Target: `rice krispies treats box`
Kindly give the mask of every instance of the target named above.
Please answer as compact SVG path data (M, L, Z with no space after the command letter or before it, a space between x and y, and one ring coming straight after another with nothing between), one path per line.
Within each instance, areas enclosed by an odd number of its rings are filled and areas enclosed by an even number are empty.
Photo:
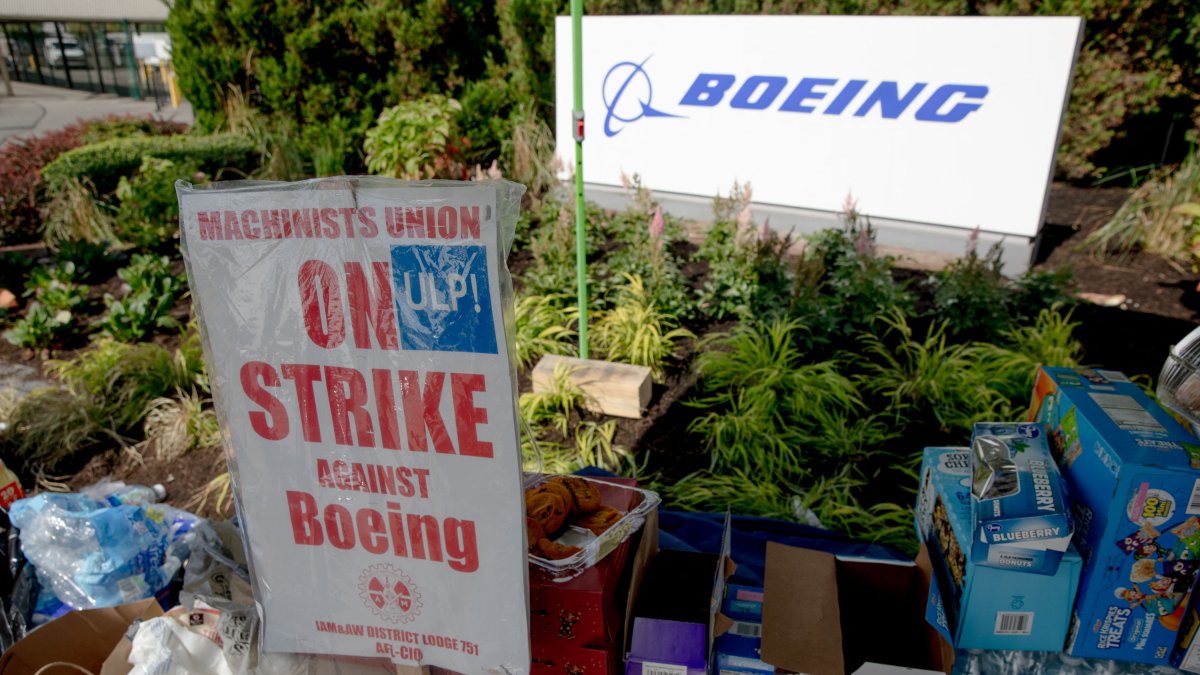
M969 558L972 540L971 464L969 448L926 448L923 454L915 522L918 536L927 548L933 573L926 610L926 620L958 648L1036 651L1059 651L1063 646L1082 562L1074 548L1069 546L1054 574L1036 574L1021 570L981 566Z
M1042 367L1036 378L1030 418L1045 424L1073 504L1076 545L1085 561L1066 651L1073 656L1115 659L1154 664L1168 664L1184 611L1195 585L1200 553L1200 472L1196 469L1200 446L1192 435L1121 373L1101 370Z
M978 565L1016 569L1039 574L1054 574L1072 538L1072 523L1059 471L1051 455L1043 425L1037 423L986 422L974 424L971 449L972 473L972 530L975 536L970 558Z

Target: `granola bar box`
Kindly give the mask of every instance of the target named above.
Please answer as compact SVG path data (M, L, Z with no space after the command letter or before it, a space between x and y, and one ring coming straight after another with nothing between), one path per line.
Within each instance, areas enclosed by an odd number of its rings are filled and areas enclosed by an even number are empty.
M1043 425L1036 423L985 422L974 425L971 449L972 471L972 531L974 535L971 557L978 565L1019 569L1040 574L1053 574L1071 541L1073 528L1060 474L1051 455Z
M1076 525L1074 541L1085 561L1067 649L1071 655L1160 664L1167 664L1200 566L1200 480L1198 440L1123 375L1114 371L1042 367L1037 375L1030 417L1046 425L1051 446L1071 496Z
M926 611L926 619L958 648L1037 651L1060 651L1064 643L1082 562L1073 546L1069 546L1053 574L1038 574L1016 568L1003 568L980 565L969 558L972 544L976 537L972 529L971 458L969 448L926 448L923 455L918 500L915 516L917 532L929 554L933 575Z

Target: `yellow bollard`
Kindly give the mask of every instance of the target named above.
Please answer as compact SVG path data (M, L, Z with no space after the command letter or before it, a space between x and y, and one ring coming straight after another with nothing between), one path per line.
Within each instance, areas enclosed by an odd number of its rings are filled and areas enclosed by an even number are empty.
M168 63L169 70L168 75L168 90L170 95L171 103L173 109L179 109L181 98L176 75L173 69L173 64Z

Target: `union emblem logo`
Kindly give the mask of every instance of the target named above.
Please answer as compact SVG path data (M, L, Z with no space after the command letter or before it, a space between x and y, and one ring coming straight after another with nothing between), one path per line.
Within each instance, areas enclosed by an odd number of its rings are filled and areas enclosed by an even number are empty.
M358 581L359 595L365 606L377 616L388 622L404 625L419 616L422 605L421 594L409 576L402 569L390 564L378 564L367 568L360 575Z

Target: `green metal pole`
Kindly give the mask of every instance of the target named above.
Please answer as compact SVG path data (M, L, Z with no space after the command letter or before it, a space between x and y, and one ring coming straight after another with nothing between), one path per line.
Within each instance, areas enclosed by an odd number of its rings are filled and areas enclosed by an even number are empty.
M135 62L135 54L131 32L127 20L122 19L122 26L125 36L125 58L127 63L127 67L131 78L131 95L136 100L141 100L142 96L137 68Z
M586 256L585 207L583 183L583 150L584 126L582 71L582 0L571 0L573 53L573 115L575 147L576 238L576 249L579 326L579 358L588 359L588 305Z

